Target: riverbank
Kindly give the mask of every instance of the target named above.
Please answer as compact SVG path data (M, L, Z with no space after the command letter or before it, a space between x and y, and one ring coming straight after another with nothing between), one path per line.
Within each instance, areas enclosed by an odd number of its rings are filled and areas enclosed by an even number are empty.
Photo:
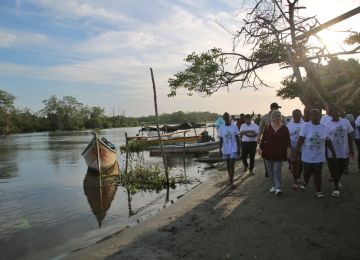
M210 180L191 191L173 205L165 209L155 216L131 228L126 229L90 247L74 252L66 257L70 259L227 259L360 259L360 253L360 175L357 170L355 161L351 161L350 173L342 177L342 196L338 198L330 197L334 185L328 182L328 170L326 164L323 170L323 191L326 197L320 201L314 198L314 187L312 183L306 191L298 190L291 190L291 177L285 163L283 167L283 193L280 197L269 193L269 179L264 177L263 161L257 160L256 165L256 173L254 177L242 173L241 163L237 161L236 178L237 187L232 191L227 188L227 175L225 171L214 172Z

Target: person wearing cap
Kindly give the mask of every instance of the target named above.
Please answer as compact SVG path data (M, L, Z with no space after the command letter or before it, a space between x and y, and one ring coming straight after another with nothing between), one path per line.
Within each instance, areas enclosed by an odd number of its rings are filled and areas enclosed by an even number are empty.
M259 134L257 138L258 144L259 142L262 134L263 134L265 126L270 124L272 120L271 115L272 111L277 110L278 110L282 107L277 104L275 102L270 105L270 109L269 113L261 117L260 123L259 126ZM284 117L282 115L281 119L281 123L285 125L286 125L286 121Z

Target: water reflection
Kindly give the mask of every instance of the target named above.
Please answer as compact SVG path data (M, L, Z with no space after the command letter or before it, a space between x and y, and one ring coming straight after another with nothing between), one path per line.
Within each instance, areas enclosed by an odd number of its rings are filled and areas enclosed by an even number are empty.
M88 136L92 134L87 131L82 132L59 132L49 133L47 143L48 147L47 148L49 152L49 161L54 165L58 165L63 163L72 164L77 164L81 158L81 154L78 152L80 148L86 147L88 140Z
M84 191L91 209L97 220L99 228L100 228L105 217L107 212L111 206L113 200L118 187L118 182L119 168L117 164L112 170L106 177L101 177L96 174L92 171L88 170L83 183Z
M0 138L0 148L1 146L0 153L0 179L6 179L10 178L15 177L17 176L18 168L18 166L16 162L17 156L17 147L12 143L11 142L11 137L5 136L1 137Z

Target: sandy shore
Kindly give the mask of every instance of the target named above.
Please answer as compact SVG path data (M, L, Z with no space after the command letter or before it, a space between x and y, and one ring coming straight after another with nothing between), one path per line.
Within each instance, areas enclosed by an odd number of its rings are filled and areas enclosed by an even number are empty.
M237 187L232 191L227 188L227 175L225 171L216 171L209 180L188 193L173 205L165 209L155 216L135 226L124 230L94 245L70 254L67 259L232 259L360 259L360 174L358 173L355 160L350 164L350 173L342 177L342 196L338 198L330 197L334 185L328 181L328 170L325 164L323 171L323 191L326 197L320 200L315 199L313 182L306 191L291 189L291 176L285 163L283 167L283 194L279 196L269 193L270 179L264 177L263 161L256 161L255 177L242 172L241 163L237 161L236 180Z

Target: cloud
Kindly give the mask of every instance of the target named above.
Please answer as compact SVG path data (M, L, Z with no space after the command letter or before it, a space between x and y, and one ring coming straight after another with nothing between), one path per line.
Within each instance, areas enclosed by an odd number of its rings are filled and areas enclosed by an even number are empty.
M0 48L8 48L14 45L16 41L16 36L13 34L5 32L1 32L0 30Z
M17 46L27 46L42 45L48 43L49 43L49 39L43 34L39 33L33 33L17 31L11 31L5 30L0 28L0 49L1 47L5 48L9 48Z
M58 16L60 15L64 17L73 18L84 18L82 17L94 18L98 20L102 20L113 22L121 22L129 20L129 18L117 11L116 12L108 10L104 7L96 5L96 4L89 1L61 0L63 1L41 0L30 0L35 4L52 11Z

